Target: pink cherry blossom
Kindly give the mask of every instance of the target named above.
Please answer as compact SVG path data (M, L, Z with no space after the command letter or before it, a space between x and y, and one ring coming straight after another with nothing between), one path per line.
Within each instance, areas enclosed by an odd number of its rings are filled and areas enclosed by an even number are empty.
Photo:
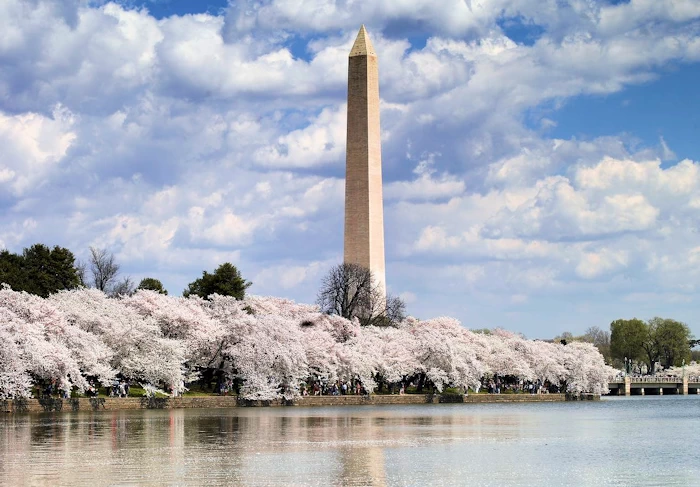
M54 383L58 388L83 390L93 378L107 385L116 375L179 394L187 381L195 379L201 371L213 371L239 383L242 398L265 400L299 395L302 382L359 379L367 391L375 391L378 382L396 384L422 377L441 391L446 387L477 388L485 376L507 376L565 386L568 392L606 392L608 377L614 373L594 346L585 343L559 344L528 340L514 333L498 329L489 334L473 333L453 319L444 317L421 321L410 317L396 327L360 327L359 322L321 313L317 306L298 304L283 298L249 296L241 301L231 297L214 295L208 300L167 296L143 290L130 297L111 298L93 288L61 292L45 299L0 288L0 398L28 397L33 383Z

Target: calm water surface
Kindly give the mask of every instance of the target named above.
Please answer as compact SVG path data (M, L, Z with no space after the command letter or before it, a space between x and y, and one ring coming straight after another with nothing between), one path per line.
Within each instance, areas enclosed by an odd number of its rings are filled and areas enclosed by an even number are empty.
M0 416L0 485L93 485L375 486L508 485L520 486L597 485L700 485L700 396L655 397L606 399L599 402L523 404L447 405L322 408L255 408L220 410L176 410L93 412Z

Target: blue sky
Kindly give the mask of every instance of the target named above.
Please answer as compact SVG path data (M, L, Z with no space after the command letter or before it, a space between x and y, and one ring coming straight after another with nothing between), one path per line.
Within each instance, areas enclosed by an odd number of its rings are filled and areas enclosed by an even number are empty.
M549 135L556 137L597 137L612 134L627 134L639 140L639 144L650 146L658 143L660 138L681 158L690 158L696 161L700 159L700 146L696 143L700 132L700 94L694 85L700 78L700 65L695 64L671 64L659 73L656 78L646 83L629 87L622 91L602 96L578 97L569 101L554 117L558 125Z
M700 284L700 150L698 144L700 96L695 88L700 70L700 3L693 0L632 0L628 2L536 0L485 0L480 2L411 0L359 3L325 0L91 2L87 1L7 0L0 7L0 246L16 252L36 242L67 246L84 260L90 245L114 251L126 276L159 278L174 295L205 270L231 260L253 284L250 292L313 302L323 273L341 260L347 53L361 23L365 23L380 58L388 289L406 299L409 313L421 318L450 315L472 328L499 326L539 338L608 324L616 318L665 316L686 321L699 336L697 295Z

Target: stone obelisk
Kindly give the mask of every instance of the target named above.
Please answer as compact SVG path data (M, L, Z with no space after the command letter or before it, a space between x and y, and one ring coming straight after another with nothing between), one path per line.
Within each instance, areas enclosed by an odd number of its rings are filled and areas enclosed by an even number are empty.
M381 154L378 65L378 57L363 25L360 30L349 55L347 113L347 136L346 159L344 248L344 262L360 265L370 270L385 294L386 289L385 272L383 210Z

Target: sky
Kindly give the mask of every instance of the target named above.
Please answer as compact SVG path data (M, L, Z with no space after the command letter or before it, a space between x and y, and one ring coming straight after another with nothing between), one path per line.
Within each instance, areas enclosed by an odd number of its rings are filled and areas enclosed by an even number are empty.
M116 2L73 0L3 0L0 4L0 246L16 253L35 243L65 246L85 261L90 246L109 249L132 280L155 276L175 296L204 271L231 261L253 285L248 292L313 303L323 275L342 260L347 56L361 24L365 24L379 57L387 283L389 292L406 300L408 313L422 319L451 315L470 328L506 328L533 338L549 338L568 330L578 335L593 325L606 330L613 319L665 317L684 321L700 337L700 145L700 3L696 0L402 0L366 2L347 0L136 0Z

